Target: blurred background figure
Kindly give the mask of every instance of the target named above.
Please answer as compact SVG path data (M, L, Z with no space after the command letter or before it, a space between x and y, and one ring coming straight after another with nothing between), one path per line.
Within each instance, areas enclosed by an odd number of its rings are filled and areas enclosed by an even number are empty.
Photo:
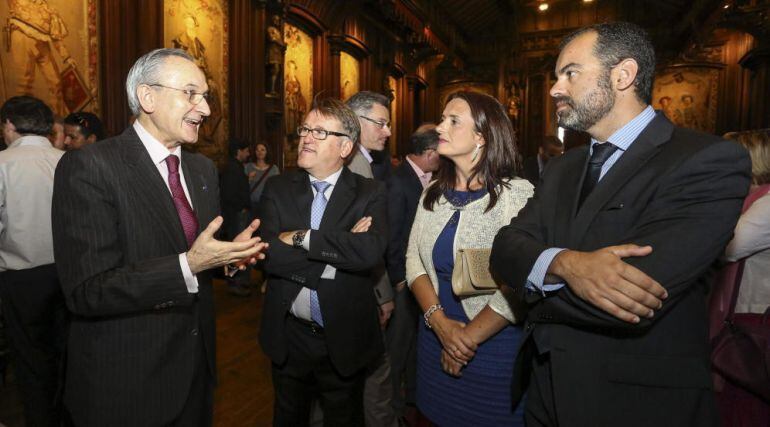
M51 130L48 136L47 136L52 145L56 148L61 150L65 150L64 140L65 136L64 130L63 121L61 117L56 116L52 125Z
M452 276L458 249L490 248L499 229L509 223L532 195L532 184L517 178L515 134L504 107L491 96L474 92L456 92L449 97L437 129L439 136L437 151L441 156L441 164L432 182L425 191L412 226L406 257L406 279L424 315L425 326L419 326L417 348L417 404L419 411L433 423L443 426L487 425L492 426L524 426L523 410L511 407L511 391L514 359L523 333L519 323L523 322L523 313L513 311L511 291L506 286L491 293L460 297L453 293Z
M69 114L64 120L63 127L64 125L64 150L70 150L79 149L88 144L91 144L106 137L103 125L99 117L92 113L88 112L79 112Z
M744 202L742 214L737 223L734 236L725 251L725 259L731 263L720 272L712 294L712 335L716 334L722 326L724 320L730 313L714 316L714 303L720 303L728 310L734 298L735 304L732 320L735 325L759 325L770 317L770 290L770 129L761 130L727 133L724 138L735 140L749 151L752 164L752 184L749 193ZM723 427L770 426L770 403L728 379L719 380L717 398ZM746 367L757 373L765 371L764 366Z
M528 180L533 186L537 186L540 178L547 163L551 158L560 156L565 152L564 144L556 136L544 136L539 146L537 155L529 157L524 160L522 173L522 177Z
M246 142L232 138L229 143L229 154L226 165L220 176L220 188L221 208L223 220L222 231L222 238L229 241L236 237L246 224L248 219L250 210L249 185L247 176L244 170L244 163L249 159L249 147ZM249 287L249 270L247 269L227 278L229 294L240 296L247 296L251 294Z
M261 142L256 145L254 152L254 162L249 162L244 165L244 169L248 177L248 181L250 190L251 216L252 218L256 217L257 208L265 183L269 177L280 174L277 165L269 163L270 157L266 144Z

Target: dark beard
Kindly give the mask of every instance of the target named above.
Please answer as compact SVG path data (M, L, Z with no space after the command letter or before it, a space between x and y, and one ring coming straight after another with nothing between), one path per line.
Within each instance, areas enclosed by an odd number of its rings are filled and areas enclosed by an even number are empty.
M615 100L615 94L612 90L609 71L608 71L600 77L597 83L597 87L587 94L586 94L581 102L577 102L572 98L564 96L554 97L556 102L561 101L567 103L570 108L557 113L558 121L559 126L578 131L586 131L607 115L611 111L614 106Z

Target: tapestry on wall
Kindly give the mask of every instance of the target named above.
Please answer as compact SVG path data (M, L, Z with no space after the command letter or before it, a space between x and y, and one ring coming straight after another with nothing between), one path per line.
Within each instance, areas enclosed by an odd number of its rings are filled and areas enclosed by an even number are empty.
M209 106L212 114L205 119L199 130L199 142L195 148L215 161L221 162L226 158L227 152L228 124L228 92L228 43L227 2L223 0L164 0L164 46L186 50L195 59L196 64L204 71L209 89Z
M8 0L0 3L0 22L4 23L2 41L3 47L0 51L0 103L15 95L29 95L37 97L47 103L57 116L64 117L70 113L85 110L98 113L98 43L97 0Z
M653 108L661 111L676 125L714 134L716 126L719 70L711 67L677 67L667 69L656 77L653 92Z
M298 138L295 129L300 125L309 106L312 101L313 91L313 40L311 36L296 26L286 23L284 27L284 41L286 45L286 50L284 60L284 107L286 139L284 145L283 168L295 168L298 154L297 149Z

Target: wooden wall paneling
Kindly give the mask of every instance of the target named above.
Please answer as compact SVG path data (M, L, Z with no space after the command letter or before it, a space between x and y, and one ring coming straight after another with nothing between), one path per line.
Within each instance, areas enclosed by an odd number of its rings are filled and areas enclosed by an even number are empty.
M230 136L247 141L252 147L261 142L265 142L271 156L271 160L281 166L281 138L269 138L265 131L265 103L260 101L264 98L266 83L266 26L267 20L265 2L246 0L233 0L230 4L229 22L231 34L229 45L230 67L229 84Z
M102 119L109 136L121 133L127 126L132 114L128 106L125 82L129 69L140 56L152 50L163 46L163 0L101 0L99 4L100 64L99 72L101 77L99 87Z
M741 59L740 64L743 67L750 70L749 81L748 111L745 129L751 129L770 128L770 106L768 106L767 98L770 93L770 47L754 48Z

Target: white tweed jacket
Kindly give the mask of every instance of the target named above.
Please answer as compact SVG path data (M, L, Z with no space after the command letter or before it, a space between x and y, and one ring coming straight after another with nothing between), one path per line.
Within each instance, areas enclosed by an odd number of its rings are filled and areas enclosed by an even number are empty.
M464 206L460 213L458 225L453 244L453 259L459 249L474 248L490 248L499 229L510 222L533 194L533 187L527 180L516 178L509 181L510 188L503 187L496 205L488 212L484 213L489 201L489 194ZM428 275L438 296L438 281L432 258L434 244L455 210L442 194L431 212L423 208L424 191L411 230L406 257L406 273L407 283L410 288L416 278L424 274ZM471 321L487 304L494 311L513 323L517 323L512 308L512 303L499 290L492 294L467 297L460 300L465 312Z

